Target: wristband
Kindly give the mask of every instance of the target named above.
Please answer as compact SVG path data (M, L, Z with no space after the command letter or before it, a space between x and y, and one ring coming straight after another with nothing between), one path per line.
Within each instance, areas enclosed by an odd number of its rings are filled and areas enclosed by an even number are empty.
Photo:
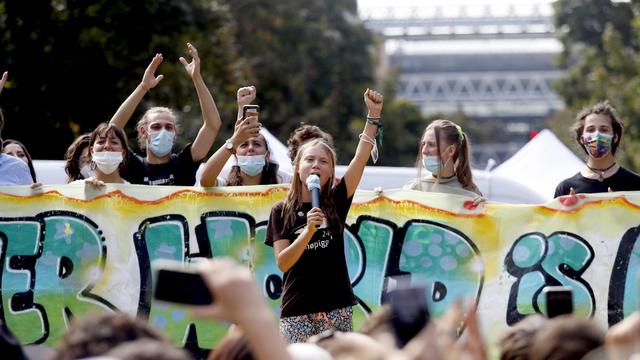
M376 125L378 128L375 137L378 142L382 145L383 133L383 127L381 119L381 117L371 117L367 116L367 120L366 120L368 124Z

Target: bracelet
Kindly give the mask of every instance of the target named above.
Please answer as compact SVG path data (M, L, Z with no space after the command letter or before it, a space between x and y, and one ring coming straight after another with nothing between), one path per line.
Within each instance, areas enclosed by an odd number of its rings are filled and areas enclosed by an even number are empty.
M377 141L381 144L382 144L383 134L383 127L381 119L381 117L371 117L367 116L367 123L370 124L377 126L378 128L375 136Z
M359 139L373 146L371 153L372 160L374 164L377 162L378 158L378 151L377 147L376 140L368 136L367 134L363 132L363 133L359 134Z
M381 117L371 117L367 116L367 123L381 127L382 125Z

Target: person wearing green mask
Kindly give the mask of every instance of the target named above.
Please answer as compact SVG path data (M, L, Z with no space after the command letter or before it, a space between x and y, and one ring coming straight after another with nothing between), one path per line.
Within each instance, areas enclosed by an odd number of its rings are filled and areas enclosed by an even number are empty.
M587 156L585 167L572 177L564 180L557 186L554 197L579 193L596 193L612 191L633 191L640 190L640 175L633 172L621 166L616 162L615 155L623 138L624 126L616 111L606 100L588 107L579 112L572 128L576 140Z
M405 185L404 189L455 194L469 196L480 199L482 195L473 180L470 164L470 154L468 137L457 124L448 120L434 120L425 129L420 139L417 161L418 177ZM425 177L422 173L423 169L429 172Z
M239 111L233 135L211 157L204 166L199 185L206 187L213 186L233 186L278 184L284 182L284 178L278 174L279 165L270 159L269 147L266 138L260 132L261 126L258 120L258 115L248 115L243 118L241 109L255 99L256 89L252 86L240 88L237 93L237 99ZM235 157L235 162L225 179L219 176L225 164L232 155Z
M129 151L128 165L122 177L133 184L193 186L196 182L196 173L201 162L209 152L221 126L221 119L214 101L200 73L200 59L196 48L191 44L187 42L187 49L193 60L189 62L182 57L179 59L191 77L198 96L202 114L203 124L192 144L187 144L179 153L172 153L173 146L179 129L176 116L171 109L164 107L155 107L148 109L137 125L138 141L141 149L146 149L146 156L141 156ZM123 130L143 97L163 79L163 75L154 76L156 71L163 60L162 54L156 54L146 70L141 82L130 96L124 102L109 122Z

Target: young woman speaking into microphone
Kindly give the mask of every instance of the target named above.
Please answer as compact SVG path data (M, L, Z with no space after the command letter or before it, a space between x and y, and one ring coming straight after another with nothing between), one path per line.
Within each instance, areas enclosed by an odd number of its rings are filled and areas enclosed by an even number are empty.
M354 156L337 186L332 186L335 175L336 155L332 147L322 140L316 139L304 144L299 150L294 161L294 171L291 186L286 200L276 203L271 212L265 242L268 246L273 246L277 265L283 273L284 286L280 317L280 331L289 342L303 342L311 336L331 328L341 331L352 331L352 306L356 304L348 273L344 252L343 234L347 214L370 154L376 159L377 151L375 136L381 125L382 95L369 89L364 94L364 100L368 110L367 120ZM306 186L308 178L319 178L320 189L319 194L321 208L312 205L312 191ZM317 229L326 221L326 229ZM308 183L314 188L315 180Z

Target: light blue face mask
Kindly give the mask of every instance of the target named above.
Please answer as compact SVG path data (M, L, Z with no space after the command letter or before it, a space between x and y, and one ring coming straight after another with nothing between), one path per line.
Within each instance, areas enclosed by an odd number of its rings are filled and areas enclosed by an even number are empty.
M255 176L261 173L266 165L265 155L260 155L242 156L238 155L237 158L237 162L239 167L242 172L249 176Z
M430 172L435 175L437 175L440 167L440 160L438 156L434 156L424 155L422 159L423 167Z
M165 156L171 152L173 146L173 142L175 137L175 133L164 130L149 133L150 139L149 148L156 156L161 157Z

